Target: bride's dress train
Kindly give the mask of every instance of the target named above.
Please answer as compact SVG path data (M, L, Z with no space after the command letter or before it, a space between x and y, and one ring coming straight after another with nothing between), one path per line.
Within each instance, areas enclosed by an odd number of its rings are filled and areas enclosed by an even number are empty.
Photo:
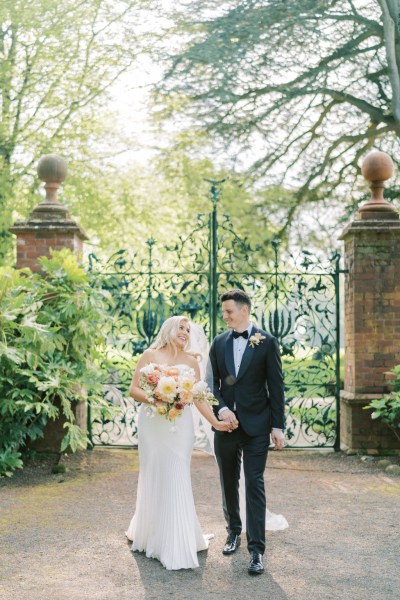
M132 541L131 551L143 551L149 557L158 559L166 569L173 570L199 567L197 552L208 548L208 541L212 536L203 535L199 523L195 509L191 483L190 465L194 439L194 429L191 407L187 406L174 425L158 413L149 415L148 406L142 404L139 409L138 424L138 441L140 461L140 468L137 495L136 511L126 533L127 538Z

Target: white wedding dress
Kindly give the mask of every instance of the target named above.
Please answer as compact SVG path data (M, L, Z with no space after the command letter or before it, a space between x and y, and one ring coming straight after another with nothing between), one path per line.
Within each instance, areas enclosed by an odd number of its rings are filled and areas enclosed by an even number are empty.
M213 454L213 435L210 424L202 417L195 407L186 406L182 414L172 423L163 416L151 411L147 404L141 404L138 413L138 443L140 466L135 513L126 532L127 538L132 541L131 550L145 552L147 557L158 559L167 570L175 570L199 567L197 552L207 549L213 534L204 535L201 530L195 509L191 481L190 466L193 447L195 446ZM283 515L274 514L266 510L266 530L283 530L289 526ZM244 476L243 467L240 482L240 504L243 532L246 528L245 513ZM175 365L182 369L188 369L187 365Z
M171 570L194 568L199 566L197 552L208 549L208 540L213 536L202 534L195 508L192 490L190 468L191 458L195 437L191 406L186 406L182 414L172 423L157 413L149 414L149 405L142 404L139 409L138 422L138 445L140 461L140 468L137 494L136 511L126 533L127 538L132 541L131 551L144 551L147 557L158 559L166 569ZM187 365L175 365L182 369Z

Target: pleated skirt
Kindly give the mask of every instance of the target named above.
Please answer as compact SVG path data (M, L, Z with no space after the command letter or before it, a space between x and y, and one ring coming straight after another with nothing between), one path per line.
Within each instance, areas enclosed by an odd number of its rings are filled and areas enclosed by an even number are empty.
M138 423L138 442L140 466L135 513L125 535L132 541L131 551L144 551L147 557L158 559L166 569L171 570L194 568L199 566L197 552L208 548L208 536L203 536L195 509L191 481L190 467L191 457L195 437L191 409L188 405L181 416L172 424L163 416L156 414L149 416L147 407L143 405L139 408Z

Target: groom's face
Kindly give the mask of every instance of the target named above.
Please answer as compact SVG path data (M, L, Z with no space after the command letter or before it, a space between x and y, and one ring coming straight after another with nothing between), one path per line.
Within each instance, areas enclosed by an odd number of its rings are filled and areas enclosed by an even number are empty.
M230 328L235 329L241 331L247 328L249 323L249 308L245 305L239 304L232 300L227 300L222 303L222 312L223 318L226 324Z

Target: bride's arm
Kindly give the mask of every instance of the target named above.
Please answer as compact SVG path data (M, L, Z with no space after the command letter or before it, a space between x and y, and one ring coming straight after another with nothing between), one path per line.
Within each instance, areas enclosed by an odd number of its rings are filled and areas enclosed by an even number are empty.
M229 432L233 429L232 425L228 422L224 421L219 421L216 417L210 405L206 402L201 402L194 399L194 404L201 414L216 430L221 431ZM200 378L200 372L199 367L197 361L194 367L196 379L199 380Z
M219 421L216 417L210 406L207 402L201 402L194 400L195 405L203 417L211 424L213 428L219 431L231 432L234 427L228 422L224 421Z
M151 350L146 350L140 357L137 364L132 380L129 390L130 396L135 400L139 402L151 404L148 400L149 396L145 391L141 389L139 384L140 374L140 369L148 364L152 362L152 354Z

